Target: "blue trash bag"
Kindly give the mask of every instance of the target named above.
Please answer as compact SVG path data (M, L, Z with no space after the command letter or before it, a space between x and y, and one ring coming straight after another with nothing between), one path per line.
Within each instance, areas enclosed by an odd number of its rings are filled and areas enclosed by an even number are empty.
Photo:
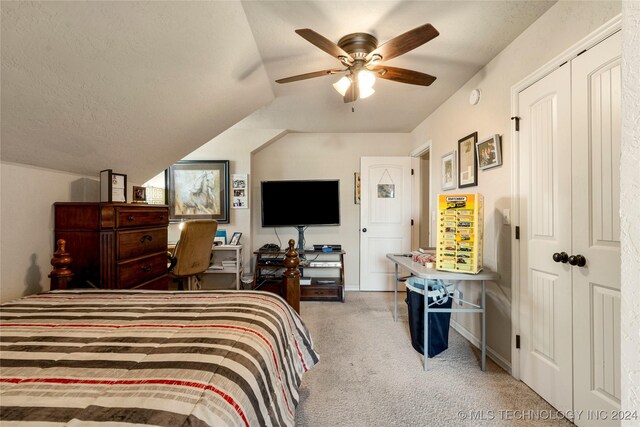
M452 308L452 299L449 295L447 288L444 284L435 280L426 280L414 277L407 279L407 297L406 301L408 305L409 324L412 346L415 350L424 355L424 296L423 294L426 282L427 287L429 308ZM448 336L451 312L439 312L437 313L429 313L428 326L429 340L428 357L433 357L440 353L448 348Z

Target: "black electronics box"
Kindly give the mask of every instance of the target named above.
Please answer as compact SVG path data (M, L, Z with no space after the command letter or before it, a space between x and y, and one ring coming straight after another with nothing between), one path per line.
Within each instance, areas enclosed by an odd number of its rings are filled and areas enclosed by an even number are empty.
M337 244L331 244L333 245L326 244L328 245L313 245L314 252L315 251L340 251L342 250L341 245Z
M258 264L258 265L265 266L284 266L284 258L282 257L273 257L271 258L263 258L259 259Z

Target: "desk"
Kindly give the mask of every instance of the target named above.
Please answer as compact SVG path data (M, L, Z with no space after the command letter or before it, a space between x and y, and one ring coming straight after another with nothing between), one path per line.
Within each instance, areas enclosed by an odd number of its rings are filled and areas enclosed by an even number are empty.
M212 247L213 263L201 274L231 274L235 275L235 286L236 290L239 290L241 286L241 276L243 271L242 252L243 245L218 245ZM167 247L169 252L173 253L176 243L170 242Z
M496 281L499 277L498 273L492 271L485 267L479 274L470 274L440 271L426 267L419 263L413 261L412 257L395 254L388 254L385 256L395 264L394 310L394 321L397 321L398 287L399 279L398 272L400 267L408 271L413 275L423 279L449 281L481 281L481 304L479 305L452 296L454 302L460 302L474 308L430 308L428 302L428 296L425 288L424 297L424 316L425 322L427 322L429 312L472 312L481 313L481 368L484 372L486 365L486 321L485 317L486 293L486 280ZM424 331L424 370L428 370L428 328L425 324Z

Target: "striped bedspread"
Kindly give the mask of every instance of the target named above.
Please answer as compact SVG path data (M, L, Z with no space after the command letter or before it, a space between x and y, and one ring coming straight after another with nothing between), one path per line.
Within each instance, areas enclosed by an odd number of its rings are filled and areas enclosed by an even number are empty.
M291 307L276 294L254 291L208 291L186 292L142 291L55 291L23 298L0 306L1 337L0 358L0 423L3 427L23 424L79 426L97 424L123 426L136 424L167 426L293 426L301 375L317 363L318 358L305 325Z

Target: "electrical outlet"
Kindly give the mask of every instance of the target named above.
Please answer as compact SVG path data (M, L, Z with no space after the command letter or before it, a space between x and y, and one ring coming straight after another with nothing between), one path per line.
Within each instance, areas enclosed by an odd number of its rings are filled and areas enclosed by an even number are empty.
M459 290L458 291L458 305L463 305L463 301L462 303L463 297L463 292Z

